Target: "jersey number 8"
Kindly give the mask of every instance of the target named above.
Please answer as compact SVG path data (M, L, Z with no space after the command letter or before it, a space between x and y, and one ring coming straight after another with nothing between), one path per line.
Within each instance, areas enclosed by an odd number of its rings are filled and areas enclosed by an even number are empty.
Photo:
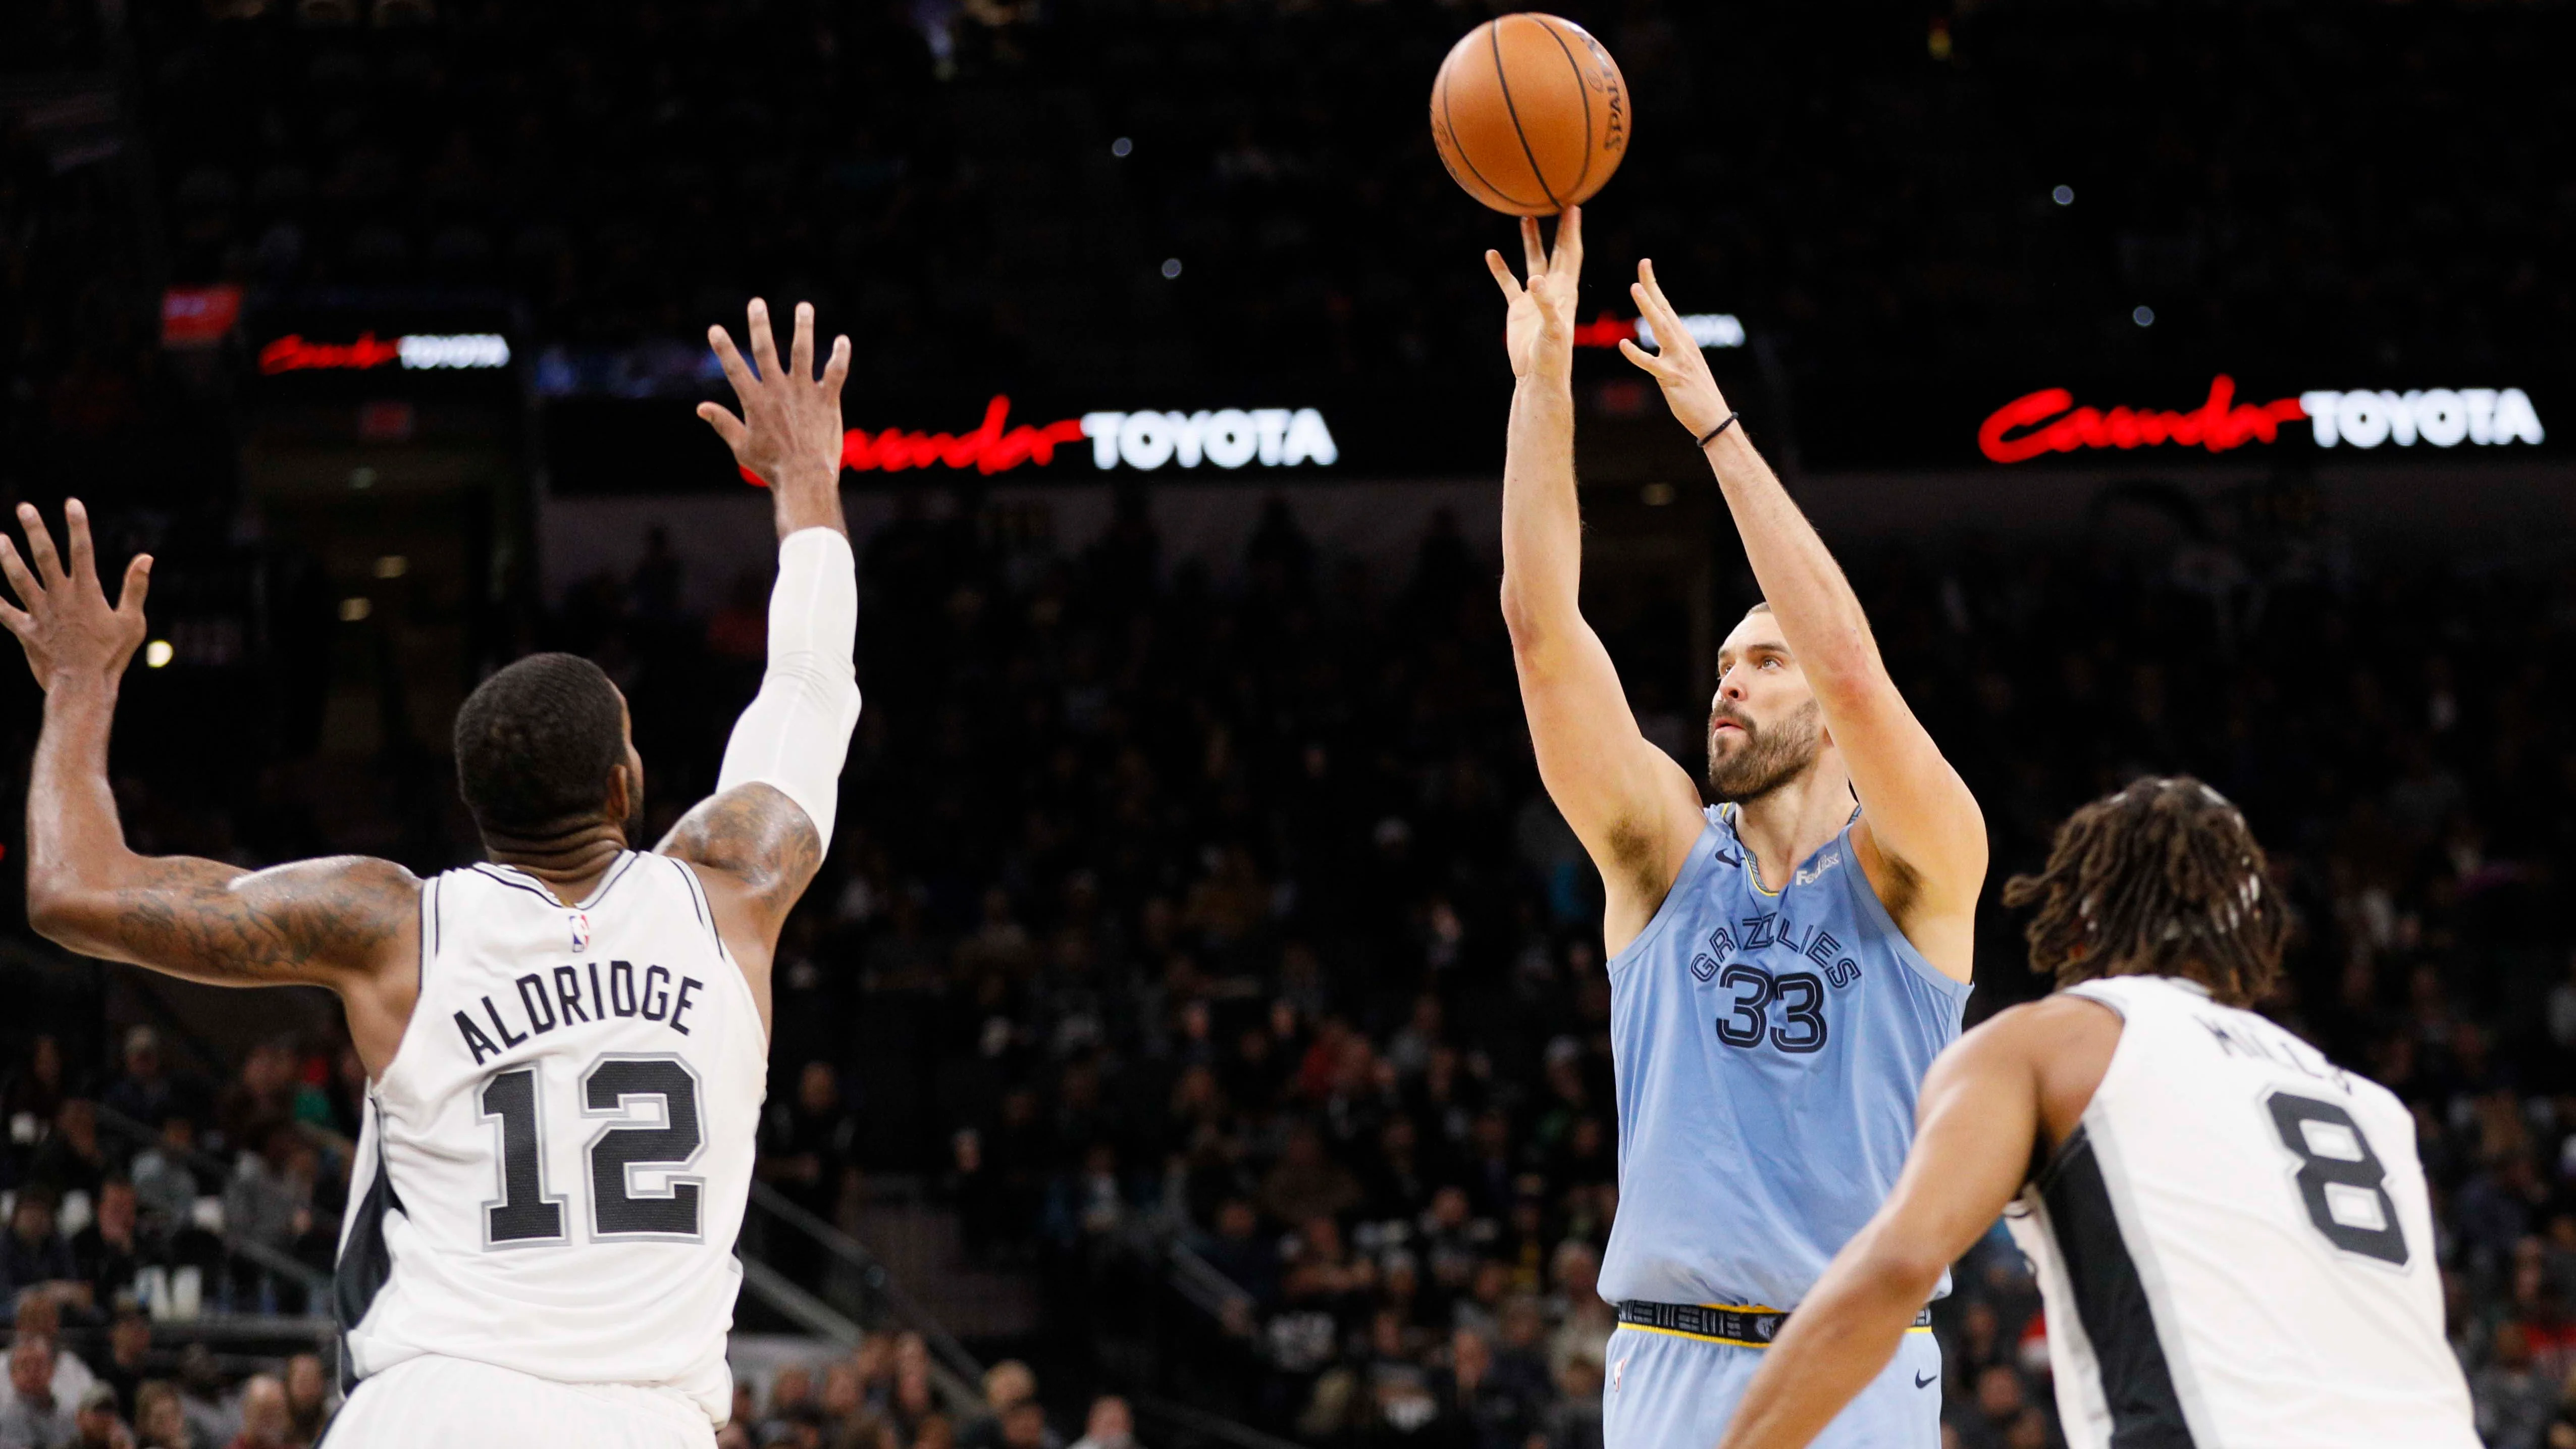
M694 1161L703 1143L696 1076L679 1058L668 1056L608 1056L594 1061L580 1079L581 1116L630 1119L632 1098L655 1097L662 1102L661 1125L610 1125L593 1137L587 1152L591 1185L591 1237L595 1240L695 1240L701 1236L701 1183L675 1177L661 1194L634 1193L632 1168L679 1169ZM563 1198L546 1191L537 1068L528 1066L498 1072L485 1081L477 1097L481 1118L498 1123L501 1197L485 1205L486 1247L495 1248L567 1242Z
M2385 1189L2386 1169L2350 1113L2339 1104L2278 1090L2265 1101L2280 1140L2300 1162L2295 1179L2311 1222L2335 1248L2401 1267L2410 1256L2394 1202Z

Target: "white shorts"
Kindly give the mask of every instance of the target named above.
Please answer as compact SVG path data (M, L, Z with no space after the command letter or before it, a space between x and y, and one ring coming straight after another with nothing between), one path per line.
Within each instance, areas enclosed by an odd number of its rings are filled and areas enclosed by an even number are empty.
M677 1390L628 1385L573 1384L543 1379L498 1366L451 1357L423 1356L403 1361L361 1381L331 1425L324 1442L331 1449L453 1449L470 1444L478 1449L712 1449L715 1430L697 1403Z

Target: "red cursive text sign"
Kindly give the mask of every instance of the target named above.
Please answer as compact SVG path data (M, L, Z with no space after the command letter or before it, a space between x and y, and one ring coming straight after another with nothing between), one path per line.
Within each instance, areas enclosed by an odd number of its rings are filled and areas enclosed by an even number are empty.
M369 330L349 344L310 343L295 333L276 338L261 349L258 363L264 375L309 369L368 369L391 363L401 356L398 340L379 339Z
M2281 423L2307 417L2299 398L2282 398L2263 405L2233 403L2235 384L2229 375L2216 375L2204 405L2186 412L2074 407L2071 393L2061 388L2045 389L2012 401L1988 417L1978 431L1978 442L1985 456L1998 463L2020 462L2052 452L2070 452L2085 448L2131 448L2169 443L2201 446L2213 452L2230 450L2249 441L2272 442Z
M856 428L844 433L841 465L854 471L896 471L942 464L951 469L973 468L986 476L1026 464L1049 465L1059 444L1080 441L1086 436L1080 419L1065 419L1035 428L1026 424L1005 428L1010 405L1008 395L996 395L989 401L981 425L965 434L907 432L891 428L872 434ZM765 487L767 482L747 468L739 470L745 482Z

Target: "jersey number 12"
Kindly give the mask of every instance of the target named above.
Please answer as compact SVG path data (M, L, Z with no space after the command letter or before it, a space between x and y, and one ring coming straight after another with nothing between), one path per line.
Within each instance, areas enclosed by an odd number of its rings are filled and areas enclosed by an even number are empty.
M701 1184L674 1178L662 1194L636 1194L632 1189L631 1168L682 1169L695 1159L703 1142L696 1075L678 1058L667 1056L607 1056L594 1061L579 1079L580 1115L592 1118L627 1118L631 1098L654 1097L663 1102L662 1125L612 1125L595 1135L588 1148L592 1238L615 1240L694 1240L700 1236ZM564 1198L546 1192L538 1069L528 1066L498 1072L485 1080L476 1097L481 1118L498 1123L501 1197L484 1206L487 1248L567 1242Z
M2348 1110L2332 1102L2277 1090L2264 1101L2281 1142L2301 1163L2294 1178L2311 1222L2335 1248L2403 1268L2410 1255L2395 1207L2385 1187L2386 1169Z

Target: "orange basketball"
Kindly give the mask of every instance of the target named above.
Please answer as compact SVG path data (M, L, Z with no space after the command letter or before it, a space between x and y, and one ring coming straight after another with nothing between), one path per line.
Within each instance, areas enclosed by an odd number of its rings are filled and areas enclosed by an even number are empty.
M1551 215L1588 200L1609 180L1623 158L1632 125L1629 101L1619 69L1604 47L1580 26L1555 16L1515 12L1480 25L1456 44L1439 69L1429 104L1434 141L1450 174L1471 196L1492 209L1514 215Z

